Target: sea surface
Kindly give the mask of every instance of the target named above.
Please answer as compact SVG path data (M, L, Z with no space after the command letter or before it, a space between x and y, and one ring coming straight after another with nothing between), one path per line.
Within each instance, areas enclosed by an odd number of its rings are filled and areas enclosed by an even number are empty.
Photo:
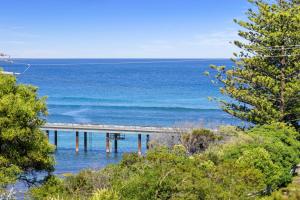
M207 97L223 98L219 92L219 87L212 84L210 78L204 75L204 71L209 71L213 74L209 67L211 64L232 66L231 61L226 59L14 59L12 63L0 63L5 70L21 73L17 78L19 83L31 84L38 87L40 96L47 96L47 102L49 114L46 118L48 122L59 122L101 124L130 125L153 126L183 126L187 124L195 124L213 128L221 124L236 124L240 122L220 110L216 102L209 101ZM137 152L137 135L127 135L125 140L119 142L119 153L107 155L105 151L105 137L103 133L88 133L88 152L82 151L83 139L80 134L80 152L75 154L75 133L59 133L58 142L58 149L54 155L57 161L55 174L75 173L84 168L100 168L112 163L118 162L124 152ZM145 138L143 138L143 151L145 151ZM53 142L53 133L50 133L50 141Z
M217 87L211 83L211 79L202 74L206 71L210 71L209 64L232 66L231 60L219 59L16 59L13 64L0 64L5 70L22 73L25 69L26 72L18 76L18 82L35 85L39 88L39 95L48 97L47 102L49 111L48 122L98 123L103 124L138 125L172 126L186 122L202 123L208 124L235 123L231 117L220 111L217 103L208 101L208 97L221 97ZM27 64L31 64L30 68L26 70Z

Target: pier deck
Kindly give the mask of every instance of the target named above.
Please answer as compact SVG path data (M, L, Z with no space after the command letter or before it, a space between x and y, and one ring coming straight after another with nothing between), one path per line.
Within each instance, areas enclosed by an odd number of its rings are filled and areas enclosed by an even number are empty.
M179 133L183 131L182 129L167 127L161 127L131 126L111 125L103 125L85 124L81 124L61 123L47 123L41 128L44 130L49 130L70 131L79 131L96 132L100 132L121 133L134 133L147 134L151 133L166 134L174 134Z

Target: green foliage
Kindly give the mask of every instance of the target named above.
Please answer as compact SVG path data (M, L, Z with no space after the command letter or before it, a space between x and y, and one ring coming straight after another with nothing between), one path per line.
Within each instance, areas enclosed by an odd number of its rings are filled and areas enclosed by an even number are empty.
M145 158L140 162L135 164L129 168L131 172L127 172L128 168L123 169L128 176L125 180L118 180L115 189L121 188L119 194L126 199L201 199L204 192L200 186L205 182L199 183L202 178L202 172L197 169L195 160L191 159L187 156L182 154L178 155L173 152L173 151L166 148L160 148L149 152Z
M90 200L119 200L118 194L116 192L106 189L100 189L102 190L97 190L93 195Z
M260 146L267 150L273 163L279 168L278 175L277 185L280 186L285 185L292 180L292 174L288 171L295 167L300 161L299 156L300 148L300 144L298 140L300 134L293 128L282 124L278 123L275 125L266 125L252 129L247 132L255 138L254 145Z
M297 140L299 133L294 128L278 123L276 124L259 126L247 131L247 135L242 135L240 134L231 141L221 146L213 148L212 150L205 152L205 156L212 160L217 164L227 161L237 160L239 164L242 164L253 167L261 171L265 176L264 181L267 187L265 192L269 193L273 190L290 182L292 178L291 169L299 163L300 142Z
M264 200L299 200L300 198L300 177L298 173L298 176L294 178L294 179L293 183L289 184L287 187L283 188L278 191L273 192L271 196L263 198L261 199Z
M34 199L38 199L36 200L43 199L50 199L51 197L53 198L60 199L60 197L55 195L61 194L59 195L62 196L65 192L63 186L63 181L60 179L56 177L52 176L50 176L45 182L42 187L38 188L32 188L30 191L30 195L34 197Z
M21 171L17 166L13 165L10 164L8 159L4 158L5 157L0 156L0 188L3 188L7 185L16 181L17 177L21 172Z
M184 145L188 152L192 154L201 152L208 148L209 145L218 139L219 139L212 131L205 129L195 129L197 130L193 130L192 133L183 134L181 140L183 145Z
M277 165L272 161L270 157L271 157L268 151L261 147L251 149L247 150L242 153L242 156L239 157L236 163L243 168L251 168L251 167L260 171L265 177L264 181L267 186L267 193L270 193L270 190L276 188L280 183L279 184L280 177L282 172L278 165Z
M42 186L31 189L29 194L32 198L37 200L42 199L56 198L63 199L69 199L71 195L73 199L86 199L93 193L97 190L106 188L110 187L110 179L111 174L109 171L109 166L103 171L97 171L85 170L76 175L70 175L65 177L63 181L55 177L49 178Z
M0 185L3 189L7 184L13 183L18 179L26 180L29 183L33 183L35 179L29 180L27 175L39 171L44 171L49 172L53 171L54 159L50 154L53 152L53 148L40 128L44 124L44 120L40 117L46 116L46 107L44 98L40 99L37 95L37 90L35 87L18 84L17 85L15 77L8 75L0 74Z
M140 157L136 154L125 154L123 159L119 164L109 166L99 171L84 171L76 175L65 178L62 183L54 184L50 187L57 185L57 190L49 189L47 184L42 186L31 193L34 199L39 199L37 194L47 193L46 197L60 197L66 199L131 199L139 200L150 199L192 200L211 199L231 199L235 200L246 199L257 199L290 182L292 177L291 170L299 160L300 153L299 148L298 134L293 127L282 124L274 124L257 127L245 132L233 127L223 128L218 132L226 140L209 147L206 151L190 155L183 145L175 145L173 149L165 147L157 147L147 152L144 157ZM198 133L212 135L205 130L199 130Z
M248 21L234 21L243 28L239 32L239 36L243 37L243 42L235 40L234 44L242 50L239 54L235 54L236 58L233 60L236 64L228 69L224 66L211 66L217 72L215 77L222 86L221 92L230 97L233 101L220 100L221 106L223 110L232 115L241 119L257 124L262 124L271 123L275 121L288 123L299 128L300 112L300 18L300 2L297 0L281 0L276 3L271 3L261 0L249 0L252 4L254 8L247 11Z
M92 193L96 189L109 187L110 186L109 181L109 174L101 173L94 172L90 170L83 170L85 171L81 171L78 175L66 177L64 184L64 187L68 194L72 194L76 196L86 196Z
M253 199L253 197L259 196L260 192L264 190L266 186L265 181L264 183L265 178L264 174L259 170L251 166L247 166L241 165L236 161L226 161L215 166L207 171L207 175L209 178L209 184L206 188L206 194L205 199L237 199L235 200L244 199Z

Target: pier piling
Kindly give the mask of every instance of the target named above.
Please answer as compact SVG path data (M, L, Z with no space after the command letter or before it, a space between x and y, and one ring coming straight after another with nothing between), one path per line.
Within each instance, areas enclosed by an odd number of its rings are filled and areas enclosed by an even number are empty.
M114 152L117 153L118 151L118 134L115 133L114 136Z
M148 133L146 136L146 149L148 150L149 149L150 135Z
M80 132L76 131L76 153L79 152L79 133Z
M141 155L142 154L141 145L142 147L141 142L141 134L138 134L138 155Z
M87 151L87 132L84 132L84 151Z
M110 153L110 140L109 135L110 135L107 131L106 136L106 153Z
M58 134L56 129L54 132L54 144L57 150L58 138Z
M46 134L49 141L49 130L46 130Z

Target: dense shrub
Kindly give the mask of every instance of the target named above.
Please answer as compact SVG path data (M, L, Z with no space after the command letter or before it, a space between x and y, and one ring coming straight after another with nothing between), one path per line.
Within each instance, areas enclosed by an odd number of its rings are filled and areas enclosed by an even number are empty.
M70 196L74 199L85 199L93 194L94 190L101 189L108 187L110 187L108 178L109 174L104 173L106 172L98 171L85 170L80 172L80 173L76 175L72 175L65 177L63 181L56 177L50 177L42 187L38 188L33 188L30 192L31 196L35 199L46 199L51 197L60 198L66 198ZM104 171L108 172L108 168Z
M32 188L30 191L30 196L34 198L32 199L50 199L50 197L54 198L58 198L58 195L62 195L62 194L66 193L63 186L63 180L53 176L50 176L43 185L42 187L38 188Z
M91 200L119 200L119 197L117 193L111 190L105 189L100 189L102 190L98 190L92 195Z
M297 139L300 135L292 128L282 124L274 124L257 127L245 132L232 127L219 130L218 135L227 140L211 146L204 152L191 155L183 145L175 145L173 149L165 147L158 147L151 150L143 157L133 154L126 154L119 164L109 166L99 171L84 171L74 176L69 177L55 186L61 189L55 190L48 183L32 191L31 196L37 199L45 194L49 197L54 197L58 195L67 199L134 199L139 200L150 199L186 199L190 200L213 199L257 199L290 182L292 177L291 169L299 162L300 145ZM205 134L212 138L214 133L205 131L198 131L198 133ZM55 195L50 191L56 191Z
M30 185L35 184L39 178L36 174L43 173L50 174L54 169L54 159L52 155L55 147L49 143L47 138L44 133L40 128L45 123L44 119L47 114L45 98L39 98L37 88L28 85L18 84L16 79L14 76L3 74L0 68L0 194L6 189L9 184L14 184L18 179Z
M205 129L195 129L197 130L193 130L192 133L189 133L182 135L182 140L181 138L182 143L186 148L187 151L192 154L197 153L199 153L207 149L210 144L214 142L218 139L221 139L215 135L212 131Z

